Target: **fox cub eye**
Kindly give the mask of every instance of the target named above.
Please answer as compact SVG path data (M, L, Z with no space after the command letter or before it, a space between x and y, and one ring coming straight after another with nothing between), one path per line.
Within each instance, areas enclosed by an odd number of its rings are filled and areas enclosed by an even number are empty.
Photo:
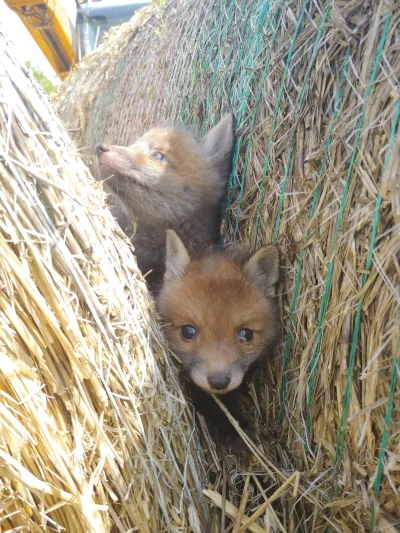
M159 152L154 152L150 154L150 156L151 158L158 161L165 162L167 161L166 157L163 153Z
M243 328L239 330L237 334L239 341L244 342L248 342L252 340L253 336L253 331L248 328Z
M190 325L186 325L181 328L181 334L184 340L193 340L197 335L197 330L194 326Z

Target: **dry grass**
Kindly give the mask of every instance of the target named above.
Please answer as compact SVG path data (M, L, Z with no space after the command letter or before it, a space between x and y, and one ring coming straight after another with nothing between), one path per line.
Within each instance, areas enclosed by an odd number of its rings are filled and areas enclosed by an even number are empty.
M56 106L91 164L92 146L99 141L127 145L156 121L168 120L206 129L231 108L237 117L238 139L225 238L229 246L240 240L262 243L277 240L283 257L281 300L284 338L276 358L270 362L266 378L252 385L252 401L247 407L257 427L259 441L249 462L209 452L203 465L208 472L207 500L213 502L210 532L242 531L246 521L261 509L252 523L252 531L321 532L397 531L400 513L400 395L396 382L399 370L400 193L399 188L399 4L389 0L335 0L205 1L175 0L164 11L151 7L144 17L113 32L104 46L84 62L61 89ZM281 495L280 488L290 479L290 486Z
M59 120L25 69L15 61L12 48L0 31L0 438L0 531L65 531L72 533L183 531L202 531L198 524L206 521L207 509L199 500L204 484L204 465L193 428L191 409L184 400L153 312L153 306L137 268L129 245L106 208L103 195L78 157Z

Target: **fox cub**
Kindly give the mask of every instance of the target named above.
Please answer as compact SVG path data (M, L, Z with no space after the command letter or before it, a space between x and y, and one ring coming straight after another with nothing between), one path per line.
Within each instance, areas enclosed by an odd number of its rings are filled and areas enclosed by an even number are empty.
M145 275L150 291L157 293L163 280L165 268L165 234L167 229L175 230L186 246L200 248L217 242L222 218L222 207L225 197L230 173L234 138L233 125L233 115L229 114L200 140L187 130L176 128L158 128L150 130L130 147L100 144L96 148L101 178L105 180L106 187L110 193L113 206L113 213L122 229L127 233L133 220L137 220L137 230L132 240L140 270Z
M248 421L241 413L239 403L239 389L249 369L271 352L277 336L279 319L276 301L276 289L279 279L279 254L277 248L271 245L262 247L252 255L227 251L205 253L197 257L191 257L183 242L174 231L167 231L165 280L157 301L158 308L165 327L165 332L170 345L180 358L191 382L190 388L195 408L204 414L213 437L236 453L245 450L244 443L209 393L220 394L222 400L244 430L251 433Z

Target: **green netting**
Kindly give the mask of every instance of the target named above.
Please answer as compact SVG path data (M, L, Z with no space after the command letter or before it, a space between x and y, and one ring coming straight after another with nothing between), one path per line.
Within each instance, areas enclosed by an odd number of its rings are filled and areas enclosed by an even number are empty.
M399 304L394 285L398 282L398 264L395 257L400 249L395 177L398 166L399 91L397 42L400 8L393 2L334 2L330 0L223 0L198 2L174 0L164 13L166 36L156 38L157 16L124 46L94 102L82 98L91 111L81 145L92 145L99 139L125 145L157 121L181 122L204 133L228 111L235 112L237 135L226 209L226 231L221 238L221 246L254 245L276 242L282 254L282 285L280 297L284 335L276 357L269 362L269 377L251 389L255 407L250 416L257 426L264 452L283 473L301 470L306 497L300 496L294 504L280 501L279 513L288 530L311 531L339 530L364 531L390 524L400 507L390 476L396 477L395 461L385 470L389 451L395 455L399 445L397 433L399 396L396 385L399 362L395 351ZM254 465L254 508L277 479L265 470L265 458ZM239 506L243 486L237 464L230 488L230 501ZM379 504L379 522L372 502L374 497Z
M400 369L400 358L396 357L393 364L389 395L388 398L386 410L385 423L386 427L383 433L381 443L377 470L376 473L376 479L374 489L375 496L378 497L380 492L381 487L385 456L387 449L386 449L388 441L390 424L391 426L393 408L394 396L396 391L397 381L399 377ZM370 528L371 533L375 530L375 503L373 500L372 504ZM399 344L397 347L397 357L399 353Z
M385 42L390 21L390 16L388 15L386 21L380 44L375 60L369 84L366 93L360 118L357 126L353 150L348 169L346 181L338 214L337 219L332 249L330 253L331 257L329 264L320 310L318 322L318 329L315 347L311 361L311 368L309 382L308 409L310 409L314 394L315 380L318 367L318 359L320 354L322 339L324 332L326 314L331 286L331 282L335 261L335 250L339 235L342 229L343 212L346 206L351 180L353 176L354 165L358 152L360 139L363 132L363 125L368 102L376 76ZM311 422L310 414L308 414L306 422L307 441L309 437ZM355 339L354 346L354 351L356 348ZM356 324L355 331L358 328Z
M294 325L294 315L295 315L304 258L306 251L307 242L312 234L309 228L305 235L303 246L299 260L293 296L285 346L283 371L282 376L282 380L281 399L282 400L280 421L284 415L283 403L287 393L287 387L288 377L287 375L290 357L290 352L292 337L292 332ZM339 112L343 91L342 85L345 81L350 59L350 48L346 55L335 102L335 108L328 131L328 135L326 140L316 188L311 206L309 220L313 220L320 194L321 186L327 162L327 157L332 141L332 134L334 125Z
M255 101L250 128L249 139L247 144L243 167L236 217L235 225L233 235L233 241L236 241L239 224L243 194L248 163L252 145L252 141L257 113L260 102L262 88L267 75L273 49L280 25L280 22L284 13L285 2L277 12L276 19L277 20L269 19L268 30L273 30L273 34L270 43L269 51L264 61L264 68L259 87ZM234 169L237 165L238 154L240 153L241 144L238 143L234 159Z
M248 162L252 147L252 138L264 81L267 76L273 47L287 2L281 2L272 18L270 2L264 2L264 8L259 17L259 33L248 36L247 24L244 31L249 51L243 62L243 44L237 56L239 64L244 64L250 73L241 80L236 107L236 126L241 129L248 116L248 110L246 105L254 79L254 67L261 50L263 24L267 25L267 32L273 30L273 35L269 43L269 51L264 60L263 70L251 117L250 131L247 141L238 196L236 183L234 179L237 174L238 159L242 149L243 137L239 137L234 156L234 167L229 186L230 200L238 198L232 240L236 241L241 213L244 187ZM342 221L361 137L363 133L363 125L368 103L376 78L390 23L390 14L386 20L379 47L376 54L370 79L363 102L360 116L355 133L355 137L345 185L338 213L334 238L320 308L315 346L310 362L309 386L308 391L305 445L307 450L312 451L309 445L311 421L311 408L314 397L315 381L318 370L318 362L324 330L335 259L335 249L342 227ZM318 28L300 94L295 107L294 122L291 130L292 134L279 195L279 204L273 236L273 243L278 241L286 185L291 169L291 163L296 141L296 129L299 123L308 86L321 41L324 35L325 27L332 5L329 1L321 14L319 23L314 23ZM269 163L280 105L288 75L294 47L307 7L307 1L302 3L286 59L285 68L277 96L262 175L253 242L257 243L265 183L268 176ZM335 463L335 469L339 469L342 461L354 367L362 309L362 296L358 303L354 322L345 391L343 398L343 409L337 436ZM321 186L332 141L333 128L339 114L343 91L342 85L346 82L352 51L349 47L343 61L343 67L335 101L334 111L328 131L317 183L310 210L309 221L313 219L319 198ZM304 257L311 230L307 229L304 239L304 244L299 258L285 345L282 378L280 419L282 423L284 415L283 403L286 397L288 384L288 369L294 320ZM377 231L382 198L378 194L372 226L372 232L369 251L361 284L361 289L365 286L371 265ZM375 491L378 497L383 467L384 450L388 434L387 428L382 438ZM390 419L397 376L397 358L393 366L391 390L388 400L386 424L390 424ZM389 145L388 144L383 174L388 164L398 123L398 109L393 121ZM206 100L209 101L217 80L216 70L208 87ZM226 58L231 63L233 43ZM209 67L211 59L203 63L206 71ZM373 529L374 514L372 509L371 522L371 529ZM222 27L223 9L218 27ZM242 2L240 16L246 3ZM219 59L214 65L215 70L219 65ZM228 210L228 222L231 214Z

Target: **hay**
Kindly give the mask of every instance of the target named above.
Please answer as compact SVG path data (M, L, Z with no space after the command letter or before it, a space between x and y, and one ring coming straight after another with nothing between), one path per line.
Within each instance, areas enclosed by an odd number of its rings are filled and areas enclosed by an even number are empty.
M222 507L222 521L215 521L215 531L229 530L234 507L249 516L293 473L298 470L303 491L297 497L289 490L255 522L265 531L395 531L399 520L400 395L396 385L399 369L399 261L400 238L399 149L399 4L393 1L265 0L203 0L175 0L162 9L154 5L143 20L136 19L113 33L103 47L82 63L61 88L56 106L90 165L93 161L93 146L99 141L127 145L157 121L170 120L205 130L229 110L235 111L239 131L230 191L225 243L278 241L283 256L281 301L283 322L283 343L276 358L268 366L268 381L253 383L250 410L260 438L257 455L248 466L229 458L220 458L223 474L212 478L213 504ZM215 457L207 460L211 470L215 469Z
M202 497L205 475L202 457L193 428L192 414L179 388L175 369L166 353L160 330L154 319L153 306L137 268L129 245L106 208L103 195L78 157L59 120L27 70L13 59L12 47L0 31L0 446L0 531L129 532L153 533L157 531L201 532L200 524L207 523L207 512Z

